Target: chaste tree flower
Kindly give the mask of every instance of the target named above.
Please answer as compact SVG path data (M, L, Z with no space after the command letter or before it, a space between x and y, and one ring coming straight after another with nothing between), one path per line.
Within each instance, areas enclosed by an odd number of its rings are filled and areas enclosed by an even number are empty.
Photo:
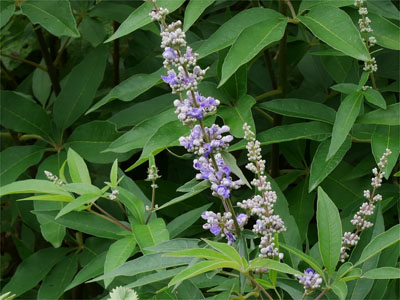
M298 280L303 286L305 291L305 295L308 295L312 293L315 289L319 288L322 281L320 274L316 273L313 269L309 268L304 271L304 275L295 275Z

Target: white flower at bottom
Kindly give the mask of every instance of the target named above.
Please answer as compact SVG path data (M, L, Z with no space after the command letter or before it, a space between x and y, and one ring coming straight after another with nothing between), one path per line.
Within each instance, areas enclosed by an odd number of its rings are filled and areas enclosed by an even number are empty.
M109 300L139 300L137 293L133 290L132 289L120 286L116 287L110 292L110 298L106 299Z

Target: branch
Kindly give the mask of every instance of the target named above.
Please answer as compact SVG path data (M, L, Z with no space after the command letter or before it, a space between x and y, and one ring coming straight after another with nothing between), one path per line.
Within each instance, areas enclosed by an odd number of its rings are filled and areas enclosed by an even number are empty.
M47 72L47 68L37 63L20 57L4 53L0 53L1 56L3 56L16 60L29 64L35 67Z
M119 39L115 39L113 42L113 85L116 86L118 85L120 81L119 70L120 58L120 54L119 49L120 51ZM120 23L117 22L115 20L113 23L114 32L116 32L120 24Z

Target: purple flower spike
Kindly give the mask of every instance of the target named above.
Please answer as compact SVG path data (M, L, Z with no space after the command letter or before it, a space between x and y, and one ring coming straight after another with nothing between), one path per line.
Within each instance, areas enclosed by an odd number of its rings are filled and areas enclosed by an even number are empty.
M169 73L167 76L161 76L161 77L165 83L172 85L177 83L176 77L176 73L174 72Z
M164 58L169 60L173 60L177 58L178 56L177 51L169 47L166 47L165 50L162 55L163 55Z
M230 232L226 230L225 232L224 232L228 240L228 244L231 244L229 245L233 244L233 243L236 239L236 237Z
M219 226L215 225L216 226L212 226L210 229L210 232L215 235L216 235L220 234L221 230L221 228Z
M239 226L243 226L246 222L248 218L248 215L242 213L243 214L239 214L237 217L237 219Z
M216 191L218 195L222 196L224 198L229 198L230 194L230 190L225 186L224 185L220 185L217 187L217 191Z

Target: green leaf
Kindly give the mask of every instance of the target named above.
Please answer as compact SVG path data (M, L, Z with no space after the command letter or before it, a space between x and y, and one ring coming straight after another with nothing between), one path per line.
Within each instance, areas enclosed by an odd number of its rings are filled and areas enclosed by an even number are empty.
M362 124L372 124L391 125L395 125L399 126L400 124L400 117L399 119L400 111L400 103L396 103L387 106L387 109L378 109L362 115L358 117L356 122Z
M185 10L184 22L183 29L186 32L192 26L205 10L205 9L211 5L216 1L214 0L204 0L200 1L196 0L191 0L188 4Z
M153 3L149 2L144 3L133 11L124 22L120 25L118 29L110 38L106 40L106 43L114 40L131 33L140 28L152 22L149 14L154 8ZM180 7L184 2L184 0L157 0L157 6L160 7L167 8L170 14L171 13Z
M255 57L259 52L272 43L281 39L285 31L288 19L275 11L271 10L269 18L261 22L248 27L242 31L234 42L225 59L222 68L222 74L219 87L223 85L236 71L241 66L245 64Z
M346 94L350 94L354 92L358 91L358 87L356 84L350 83L340 83L330 87L330 88L336 91Z
M391 267L381 267L383 268L379 268L370 270L364 274L363 273L362 277L372 279L396 279L400 278L400 269Z
M146 250L147 250L158 253L161 252L165 253L166 252L171 252L180 250L184 249L188 249L199 248L198 244L200 240L196 239L182 238L176 238L178 239L174 239L157 244L157 245L146 248Z
M75 256L70 256L65 259L59 262L51 271L46 277L43 281L39 289L37 299L40 300L55 299L59 299L63 294L65 288L69 285L73 278L78 268L77 257Z
M285 244L279 243L279 246L291 253L295 255L311 266L315 271L321 275L324 280L326 280L324 272L322 268L318 262L315 259L299 250L291 246Z
M255 126L251 110L252 106L256 103L253 97L245 95L238 99L234 106L226 106L218 108L218 115L221 116L225 124L229 126L231 130L231 134L236 137L240 138L244 136L244 133L242 128L244 123L248 123L254 130Z
M363 92L363 94L365 98L368 102L377 106L383 109L386 109L386 102L382 95L381 96L380 92L374 89L370 88L367 89L367 90Z
M48 140L51 141L51 132L52 132L50 119L44 109L34 102L21 94L9 91L0 91L0 113L1 115L0 124L6 128L19 132L35 134L39 135Z
M65 184L61 187L66 191L81 195L88 194L93 194L98 196L102 196L103 192L97 187L93 185L85 183L71 183L69 184Z
M304 11L313 7L317 5L326 4L327 4L339 7L353 5L354 1L352 0L302 0L301 4L300 2L299 12L304 12Z
M91 183L90 175L85 162L84 161L81 156L77 153L71 148L69 148L67 154L67 160L70 174L73 182L76 183L85 183L90 185Z
M34 287L40 282L53 267L56 264L63 259L68 250L69 249L63 248L45 248L47 249L42 249L34 253L26 259L19 264L18 267L10 281L4 286L1 293L10 292L14 294L18 297Z
M359 268L355 268L346 273L346 275L341 279L346 282L349 281L355 280L360 278L361 276L362 270Z
M200 47L197 51L199 54L199 58L202 58L210 54L225 48L233 44L237 38L244 29L262 21L268 20L271 16L275 16L276 12L272 10L263 8L252 8L241 11L218 28Z
M288 98L286 99L279 99L273 100L259 104L258 107L270 111L286 116L312 120L333 124L335 120L335 116L336 112L331 108L323 104L307 100Z
M145 207L144 206L143 202L134 194L128 190L125 189L121 187L118 187L119 194L118 196L118 200L127 208L130 213L140 224L144 224Z
M249 263L247 270L252 270L260 268L267 268L271 270L273 270L284 273L296 275L304 275L304 274L292 268L286 264L280 262L275 260L263 258L257 258L255 259Z
M170 237L170 238L174 238L195 223L202 213L208 209L212 204L211 203L203 206L190 211L181 215L177 217L169 223L167 225L167 230L169 231Z
M98 195L94 194L85 194L75 199L60 210L55 219L57 219L64 215L65 215L74 210L78 209L82 206L89 203L95 202L99 197Z
M386 231L380 234L373 239L364 249L359 260L355 265L355 266L359 265L372 257L388 247L400 241L400 225L398 224Z
M21 7L22 13L28 17L33 24L39 24L55 36L69 36L75 38L80 36L79 32L77 29L76 24L69 1L65 0L42 1L40 0L30 0L22 3Z
M70 202L74 200L75 199L73 196L67 195L46 194L45 194L41 194L43 195L38 195L27 197L20 199L16 200L19 201L24 201L31 200L38 201L36 200L47 201L68 202Z
M378 163L380 159L385 152L387 148L391 150L392 154L387 159L388 162L386 166L383 170L385 172L384 176L387 180L390 176L390 175L398 160L399 155L400 151L400 126L393 126L377 125L371 139L372 152L374 156L376 163Z
M144 248L156 245L159 243L169 240L169 234L165 224L164 220L160 218L156 218L158 219L151 220L149 224L145 225L137 224L132 224L133 233L138 244L144 255L150 252Z
M0 153L0 167L1 165L0 174L0 185L5 185L14 181L26 170L30 167L37 164L41 160L46 148L32 145L30 146L15 146L9 147Z
M201 274L218 269L224 268L237 269L237 263L230 261L201 261L187 268L178 274L169 282L168 286L171 286L188 279Z
M97 20L86 15L82 20L80 24L79 25L79 29L82 35L82 39L87 41L94 47L96 47L102 43L107 35L104 24ZM93 7L96 8L97 6Z
M247 179L241 170L238 166L236 162L236 160L234 156L228 152L224 151L220 151L221 155L226 165L231 169L234 174L240 178L242 182L248 186L250 189L251 187Z
M108 121L91 121L93 122L86 123L76 128L69 137L65 145L67 147L71 147L81 155L87 161L95 163L109 163L115 160L116 154L112 153L104 153L105 150L117 139L122 135L122 132L117 132L115 124ZM128 159L131 155L131 153L122 153L116 156L122 161Z
M107 252L106 259L104 265L104 272L105 274L125 263L128 258L130 257L136 246L136 242L134 236L128 236L113 243L109 248ZM113 279L111 278L106 278L104 281L105 287L109 286Z
M318 141L322 141L329 137L332 130L332 127L328 124L315 121L310 122L298 123L287 125L277 126L257 134L257 140L260 141L261 145L266 145L283 142L302 139L309 139ZM228 152L233 151L245 149L247 142L243 140L229 147Z
M148 90L156 84L161 82L161 77L165 72L164 68L160 68L160 69L153 73L149 74L136 74L123 81L118 85L113 88L109 93L94 105L85 113L88 114L96 110L102 106L116 99L118 99L126 102L134 100L138 96Z
M335 205L326 193L319 186L318 190L317 213L318 241L321 257L329 275L331 276L335 270L337 264L339 260L341 246L342 244L342 228L341 221L337 207Z
M112 188L116 188L118 184L118 159L115 159L112 166L110 173L110 180L111 186Z
M108 273L93 279L89 282L99 281L108 278L114 278L118 276L133 276L139 274L162 269L167 268L185 265L190 263L194 259L182 257L184 258L165 257L160 253L151 254L142 256L129 261Z
M82 62L74 67L68 76L61 92L57 97L53 108L54 120L59 130L64 130L74 123L90 106L103 79L106 63L106 59L108 55L107 47L103 46L99 46L86 56Z
M48 220L53 221L57 223L78 231L99 237L110 239L120 239L122 235L128 232L117 225L95 215L85 212L72 212L57 219L54 219L59 211L34 211L34 214L42 217Z
M312 31L314 35L326 43L333 48L338 50L350 56L362 61L371 60L370 55L362 40L358 29L354 25L350 17L343 11L333 6L327 5L319 5L312 8L306 16L297 17L301 22Z
M32 88L33 94L40 102L44 107L50 95L51 89L51 81L48 72L38 68L37 67L33 73L32 82ZM43 65L43 63L40 64Z
M202 258L208 260L216 260L231 261L230 257L219 252L211 249L200 248L197 248L193 249L189 249L181 250L170 253L164 254L164 256L171 257L191 257Z
M336 55L328 56L324 55L320 57L320 58L324 68L329 74L334 81L339 82L344 82L349 77L349 73L351 73L351 70L353 66L354 59L350 58L351 57L337 56ZM310 54L313 55L313 53Z
M7 23L14 13L15 9L15 2L12 0L4 0L6 1L2 1L0 7L0 28L7 24ZM6 300L8 299L3 299Z
M342 280L338 280L340 281L335 281L331 286L331 287L333 291L338 297L341 300L346 300L346 298L348 291L346 283Z
M166 270L162 270L152 274L144 276L130 284L126 285L127 288L132 288L139 287L156 282L170 278L176 275L185 269L187 267L179 267L175 268Z
M65 289L65 291L66 291L88 280L89 279L99 275L103 273L104 268L104 264L106 257L106 252L104 252L99 255L97 255L87 264L81 269L72 281Z
M400 50L400 37L399 33L400 29L397 25L391 22L380 15L369 12L368 15L371 21L371 27L373 31L373 36L376 36L377 44L383 47L395 50Z
M330 140L326 140L320 143L314 156L311 166L309 185L309 193L313 190L334 170L342 160L345 155L351 146L351 138L347 137L345 141L333 157L326 161L326 155L327 155L330 143Z
M237 263L239 266L243 267L243 262L241 257L237 251L231 246L225 243L216 242L204 239L203 239L209 246L215 249Z
M47 180L29 179L26 180L14 182L4 186L0 190L0 196L11 194L15 194L38 193L47 193L63 195L70 196L70 194L62 189L60 186L56 185L50 181Z
M347 136L351 129L356 119L359 114L361 108L363 97L362 92L356 92L347 96L343 101L340 106L338 110L333 128L332 135L331 143L329 149L326 159L327 160L331 159L340 148L345 141Z

